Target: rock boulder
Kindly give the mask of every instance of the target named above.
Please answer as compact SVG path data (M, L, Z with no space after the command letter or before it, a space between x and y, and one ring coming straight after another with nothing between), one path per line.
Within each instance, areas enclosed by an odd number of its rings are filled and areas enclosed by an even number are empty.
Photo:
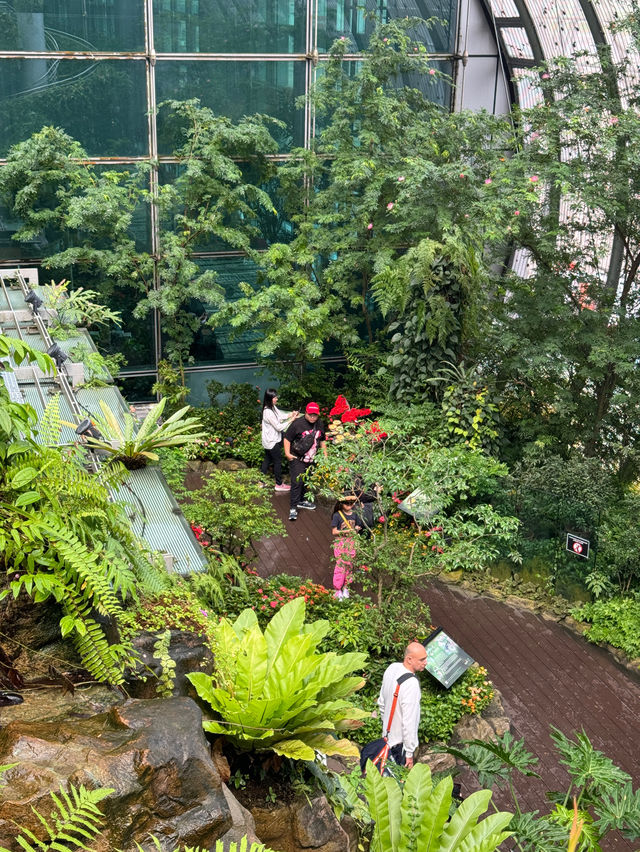
M46 721L12 721L0 730L0 764L17 763L5 776L6 786L0 788L0 846L16 849L14 820L41 836L42 828L33 812L33 806L47 816L53 807L48 793L68 784L115 788L115 792L100 804L106 820L104 831L92 847L98 852L116 849L132 850L150 834L157 836L164 848L172 849L181 844L209 848L232 828L235 837L244 833L240 808L232 814L202 730L200 710L190 698L172 698L143 701L130 699L104 712L87 718ZM246 831L252 834L249 822Z

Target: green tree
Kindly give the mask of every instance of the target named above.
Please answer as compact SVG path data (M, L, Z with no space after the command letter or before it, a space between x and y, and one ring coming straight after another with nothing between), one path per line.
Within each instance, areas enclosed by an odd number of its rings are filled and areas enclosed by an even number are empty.
M634 140L640 131L636 107L640 90L627 60L616 64L605 47L590 61L601 68L594 74L582 58L560 58L545 68L531 71L533 81L542 91L544 102L518 115L519 147L493 185L498 194L515 173L526 173L547 202L514 219L511 235L514 249L522 250L528 262L524 276L512 272L494 292L493 333L488 333L485 354L504 390L511 434L517 448L534 436L547 435L557 442L561 454L578 445L587 456L612 459L624 480L631 481L637 469L637 405L640 398L640 373L637 362L640 327L637 280L640 258L640 159Z
M430 66L423 45L410 37L418 22L408 19L377 26L358 72L351 76L342 60L349 47L346 41L336 41L312 97L320 125L325 124L313 151L296 150L278 173L284 203L297 232L291 244L271 246L263 260L259 294L251 288L212 322L231 322L239 331L260 327L265 339L256 347L261 357L275 357L297 363L316 357L329 340L341 347L357 347L363 339L371 344L379 335L389 347L389 323L398 324L391 332L407 338L405 357L393 369L409 374L416 359L422 355L420 375L415 375L411 395L429 390L426 380L434 363L458 358L467 349L481 294L482 267L493 256L488 246L503 245L507 226L513 219L513 211L539 203L532 185L509 174L501 193L494 192L489 175L502 171L514 137L509 123L483 113L452 113L428 99L428 87L442 76ZM411 327L413 311L424 300L417 329ZM409 390L406 378L398 382L398 395ZM405 84L419 78L423 91Z
M164 105L186 141L175 153L179 161L174 180L152 191L148 187L147 166L142 165L130 171L101 170L87 163L87 155L81 146L59 128L47 127L12 148L0 172L0 191L22 224L13 239L24 240L44 234L54 251L44 260L47 269L74 270L74 281L93 281L102 294L110 295L115 287L134 288L139 298L134 315L141 318L154 308L160 311L170 360L179 366L188 360L190 345L208 307L225 299L214 270L202 271L190 254L200 246L212 243L253 255L252 241L259 235L259 215L277 215L272 202L260 185L271 178L276 167L268 156L277 153L277 145L267 129L279 123L264 116L245 116L235 125L227 118L215 116L195 100L184 102L172 101ZM162 224L160 240L155 256L138 248L130 235L133 213L140 204L155 205Z

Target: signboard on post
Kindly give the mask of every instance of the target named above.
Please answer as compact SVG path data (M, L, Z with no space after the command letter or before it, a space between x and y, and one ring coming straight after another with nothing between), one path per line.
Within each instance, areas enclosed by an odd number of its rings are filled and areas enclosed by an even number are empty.
M398 506L399 509L415 518L419 523L428 520L443 509L442 501L435 500L424 493L420 488L417 488L407 496Z
M590 543L587 539L580 537L570 533L567 533L566 544L566 550L582 558L588 559Z
M427 654L426 670L447 689L454 684L475 661L446 633L439 626L423 641Z

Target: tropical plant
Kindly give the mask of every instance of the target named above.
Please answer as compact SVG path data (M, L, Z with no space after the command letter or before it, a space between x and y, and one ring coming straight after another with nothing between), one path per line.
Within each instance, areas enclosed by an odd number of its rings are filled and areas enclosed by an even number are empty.
M622 650L631 659L640 657L640 599L629 597L622 597L618 596L607 600L599 600L586 604L573 610L572 614L574 618L587 622L589 626L584 635L590 641L596 643L606 643Z
M78 448L60 450L56 445L60 435L59 398L54 397L37 427L42 445L22 438L9 444L4 461L0 461L0 544L1 564L8 581L0 593L0 601L10 594L16 599L23 590L37 603L53 598L62 608L61 632L72 639L86 668L96 679L116 683L124 681L123 669L131 661L132 649L129 642L109 643L102 622L117 623L123 612L123 600L136 597L139 589L158 590L167 583L167 576L133 532L124 506L110 501L110 492L122 478L122 468L102 469L95 475L86 471L84 452Z
M45 849L57 850L57 852L73 852L78 849L88 850L87 842L101 834L104 816L97 804L114 792L112 788L98 788L94 790L87 790L82 784L79 788L70 784L68 793L61 785L59 796L51 791L50 795L55 807L48 819L34 807L33 812L45 830L44 838L40 838L26 827L18 826L19 832L15 840L25 852L41 852ZM0 847L0 852L11 852L7 848Z
M265 496L264 490L261 486L259 473L254 470L227 471L218 469L211 472L201 489L190 493L190 501L184 505L183 510L190 523L195 524L211 538L223 554L243 557L249 549L255 553L254 541L270 536L285 536L285 530L271 503Z
M191 847L179 846L174 848L171 852L272 852L274 851L259 842L249 841L245 834L239 841L224 841L221 839L216 840L215 846L208 850L206 850L201 847ZM137 852L169 852L161 844L157 837L152 835L150 838L152 845L151 849L136 842L136 846Z
M130 413L123 413L124 428L116 415L103 400L98 401L103 415L94 415L92 419L101 433L101 438L85 435L85 443L91 448L110 455L112 462L122 462L126 468L130 470L146 466L149 460L157 461L159 457L155 450L161 447L183 446L196 440L204 434L198 431L202 426L197 418L186 416L189 406L181 408L160 424L158 423L166 404L166 397L152 407L140 425L136 429L136 421Z
M351 673L363 667L367 659L363 653L317 653L317 647L330 628L327 622L319 621L305 624L305 601L299 597L283 606L273 617L263 633L252 609L245 609L233 624L223 617L216 631L216 673L211 676L200 672L188 675L198 694L212 709L218 719L202 723L208 733L224 735L240 751L270 751L297 760L314 760L316 752L357 756L357 746L344 739L339 739L339 734L358 726L366 714L353 706L347 698L365 682Z
M551 737L559 754L559 761L569 773L570 783L566 792L550 792L547 797L555 804L550 813L540 816L539 811L523 812L516 793L514 777L517 773L529 777L539 777L533 768L537 763L537 758L527 751L523 740L516 740L508 733L494 742L468 741L461 749L450 747L444 750L462 760L475 770L482 786L495 788L508 787L517 812L508 826L522 852L537 852L542 849L552 852L562 852L578 837L576 849L580 852L599 852L601 842L610 831L619 830L626 839L637 840L640 836L640 790L633 791L630 776L594 747L585 733L576 733L574 741L557 729L551 728ZM579 822L582 826L579 835L576 827Z
M71 290L69 281L64 279L56 284L53 280L42 288L45 306L52 309L55 313L50 321L50 330L52 337L59 339L73 334L78 326L89 327L97 325L122 325L121 312L112 310L102 303L100 294L95 291L81 287Z
M375 824L371 845L372 852L481 852L494 852L512 833L506 830L513 816L507 812L496 812L478 821L486 811L491 799L491 791L481 789L468 797L453 812L451 817L453 781L448 776L434 786L430 768L425 764L416 764L409 772L402 788L393 777L382 777L369 761L366 777L365 789L370 812Z
M397 595L411 591L418 578L443 571L484 569L497 556L501 548L512 549L518 525L517 519L494 508L492 499L507 471L505 466L482 451L460 444L445 448L435 441L412 433L407 426L396 422L390 426L383 415L377 423L341 424L342 429L329 444L327 456L319 458L314 466L312 481L321 495L334 498L353 489L355 483L371 500L371 513L365 534L354 539L359 581L375 592L378 606ZM400 509L403 499L413 492L419 492L413 508Z

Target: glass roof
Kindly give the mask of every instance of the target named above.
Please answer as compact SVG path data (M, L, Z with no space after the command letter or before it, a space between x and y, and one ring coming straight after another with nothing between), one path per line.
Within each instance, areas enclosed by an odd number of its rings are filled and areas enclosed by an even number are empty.
M542 93L536 86L531 74L526 75L526 69L558 56L568 56L586 54L578 59L579 65L584 72L598 72L600 65L597 55L597 45L608 44L614 61L620 62L631 56L634 50L629 33L615 29L615 24L624 19L633 9L633 0L485 0L496 27L506 64L514 80L517 99L522 107L531 106L542 98ZM632 62L629 69L629 75L637 76L640 62ZM620 91L623 100L626 92Z

